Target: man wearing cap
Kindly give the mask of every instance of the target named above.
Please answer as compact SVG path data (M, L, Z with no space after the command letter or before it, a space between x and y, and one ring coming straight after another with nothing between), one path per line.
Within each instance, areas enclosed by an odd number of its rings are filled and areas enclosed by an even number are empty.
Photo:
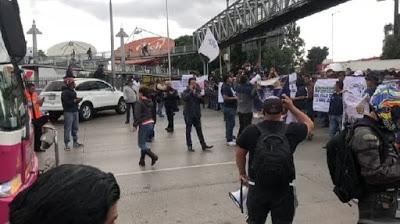
M353 137L351 138L350 145L356 157L356 162L360 169L361 180L362 180L364 192L358 200L359 218L358 224L381 223L400 223L400 195L399 191L400 187L400 154L397 148L399 141L395 137L395 132L400 131L400 91L392 87L384 87L376 90L371 99L372 112L364 116L361 122L371 124L368 126L364 125L355 128Z
M291 153L294 153L298 144L304 140L314 127L312 120L304 113L294 106L292 100L285 95L282 100L276 97L266 99L263 106L264 121L256 125L251 125L242 132L237 141L236 161L241 181L249 186L249 192L247 200L248 215L249 217L247 221L250 224L264 224L270 211L272 214L272 219L273 223L289 224L293 221L295 209L295 202L294 189L292 185L284 186L278 189L265 189L253 182L256 175L253 166L249 166L247 175L246 168L246 157L249 152L249 164L257 160L255 151L260 137L262 136L261 130L268 130L271 134L284 133L283 138L286 138L289 144ZM298 123L291 123L287 125L281 120L285 110L289 110L295 117ZM291 166L294 167L293 161Z
M78 142L79 117L79 104L82 100L82 98L78 98L75 89L75 82L73 78L65 78L64 81L65 85L62 89L61 99L64 112L64 136L65 150L70 150L69 141L70 143L70 138L71 134L73 138L73 148L78 148L84 146Z

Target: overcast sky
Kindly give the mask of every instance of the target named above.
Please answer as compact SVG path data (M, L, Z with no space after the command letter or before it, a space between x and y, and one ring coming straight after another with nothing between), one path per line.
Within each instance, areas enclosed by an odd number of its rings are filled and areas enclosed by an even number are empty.
M393 0L378 2L374 0L354 0L298 21L302 32L301 36L305 41L307 50L314 46L326 46L332 49L332 13L335 13L333 17L334 25L334 57L335 61L349 60L379 56L382 50L383 32L384 25L393 21ZM39 49L47 50L51 46L63 41L76 40L91 43L100 51L110 51L110 38L108 0L19 0L22 22L26 32L32 24L32 20L35 19L39 30L44 34L39 36L38 41ZM165 0L113 0L115 34L122 26L129 36L136 26L166 37ZM226 0L169 0L170 26L170 34L173 39L186 34L191 35L194 31L220 12L226 7ZM134 37L136 39L151 36L145 32ZM28 46L32 45L31 36L27 36ZM116 39L115 43L118 48L120 41Z

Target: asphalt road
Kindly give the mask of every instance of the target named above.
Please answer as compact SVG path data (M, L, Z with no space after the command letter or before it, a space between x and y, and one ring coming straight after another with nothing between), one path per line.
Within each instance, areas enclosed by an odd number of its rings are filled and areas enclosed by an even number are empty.
M63 151L63 144L60 145L60 155L62 163L69 163L90 165L115 174L122 190L121 200L119 202L119 216L118 223L125 224L174 224L178 223L189 224L236 224L245 223L245 218L235 206L228 196L228 192L239 188L237 170L234 161L234 148L225 145L223 115L219 112L204 110L202 119L204 135L208 144L214 145L213 152L202 152L194 130L192 135L195 153L186 152L185 137L185 128L181 112L176 115L175 134L168 134L164 129L167 124L166 118L159 118L156 127L156 139L151 145L152 150L158 154L161 160L152 168L148 158L146 168L142 169L138 166L139 154L137 143L137 133L131 132L130 126L124 124L125 117L116 115L113 111L100 113L93 121L81 123L79 132L80 140L85 146L81 149L68 152ZM299 203L294 223L303 224L325 223L327 224L356 223L357 212L356 206L350 207L340 202L333 193L331 183L326 164L325 152L322 148L328 137L326 129L316 129L313 142L306 141L299 146L295 155L297 174L296 184ZM56 125L59 131L59 142L63 142L63 123L61 119ZM53 157L53 152L51 150L39 156L42 162Z

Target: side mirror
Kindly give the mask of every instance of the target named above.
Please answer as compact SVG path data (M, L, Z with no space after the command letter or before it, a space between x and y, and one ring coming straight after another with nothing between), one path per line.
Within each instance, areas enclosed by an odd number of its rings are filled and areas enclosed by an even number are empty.
M0 0L0 28L4 44L10 57L13 62L17 62L21 60L25 57L26 53L26 43L22 25L21 23L20 16L19 6L17 0Z

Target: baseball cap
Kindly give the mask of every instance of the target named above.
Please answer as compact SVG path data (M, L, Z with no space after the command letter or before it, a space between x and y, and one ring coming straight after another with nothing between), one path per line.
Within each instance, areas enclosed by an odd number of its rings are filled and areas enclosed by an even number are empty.
M277 97L271 97L266 99L263 105L263 109L264 113L272 115L276 115L282 113L283 111L283 103L281 99Z

